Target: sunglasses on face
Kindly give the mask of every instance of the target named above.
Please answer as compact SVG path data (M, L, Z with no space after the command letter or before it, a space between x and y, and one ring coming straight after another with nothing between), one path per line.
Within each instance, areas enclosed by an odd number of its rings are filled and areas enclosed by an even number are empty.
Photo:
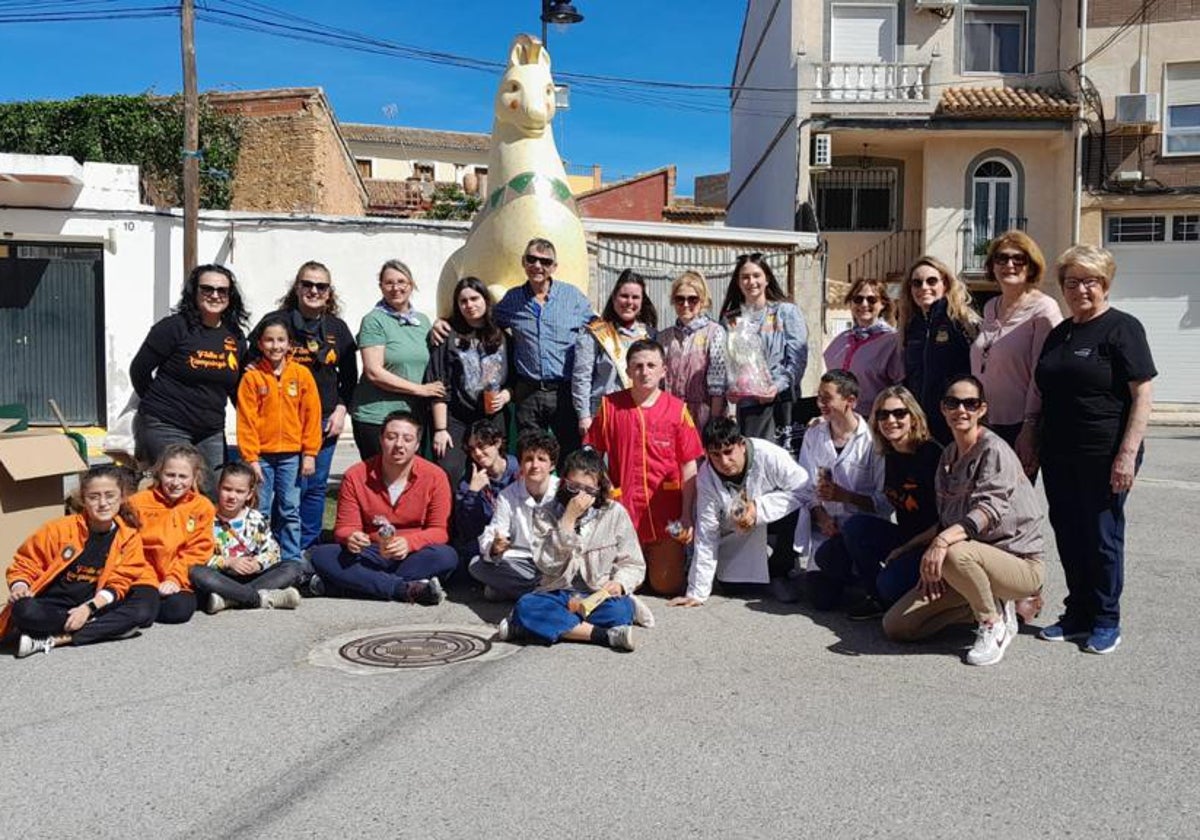
M693 295L676 295L673 299L675 304L693 306L698 305L701 297Z
M199 284L197 288L199 294L205 297L210 297L220 299L225 299L229 297L230 291L230 287L226 286L214 286L206 284Z
M1026 266L1030 260L1027 255L1020 253L1010 253L1006 252L993 255L992 262L997 265L1010 264L1018 268Z
M910 411L906 408L903 407L894 409L879 409L875 411L874 415L877 422L883 422L890 418L900 421L905 419L910 415Z
M867 304L873 306L879 301L879 297L868 295L856 295L851 298L852 302L857 305Z
M960 407L969 412L974 412L979 410L984 402L978 398L960 398L952 396L945 396L941 402L942 407L948 411L958 410Z
M309 292L315 292L319 294L324 294L330 289L331 285L330 283L313 282L305 280L300 280L299 284L302 290Z
M563 480L562 485L571 495L582 493L594 497L598 495L598 488L582 484L568 480Z
M523 259L525 264L529 266L541 265L542 266L548 268L555 264L555 258L551 257L543 257L531 254L525 254Z
M926 286L931 288L935 287L942 282L941 277L937 275L929 276L923 278L919 277L912 277L909 282L912 287L918 288L922 286Z

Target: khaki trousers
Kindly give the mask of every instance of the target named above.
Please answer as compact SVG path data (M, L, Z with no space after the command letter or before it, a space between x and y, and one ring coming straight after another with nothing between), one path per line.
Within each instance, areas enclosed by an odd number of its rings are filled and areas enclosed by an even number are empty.
M1044 580L1044 564L1042 560L1021 558L979 541L969 540L955 544L948 549L943 566L943 579L950 589L937 598L931 600L923 596L919 587L914 587L889 609L883 620L884 633L893 640L910 641L926 638L953 624L989 623L1002 618L997 610L996 599L1007 600L1023 598L1040 591Z

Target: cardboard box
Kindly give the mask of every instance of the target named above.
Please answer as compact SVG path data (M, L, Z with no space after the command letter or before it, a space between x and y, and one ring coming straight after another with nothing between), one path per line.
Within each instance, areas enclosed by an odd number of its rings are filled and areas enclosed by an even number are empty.
M63 515L64 491L63 476L79 473L87 468L71 441L58 430L32 430L15 433L0 433L0 571L6 571L16 550L30 534L47 521ZM0 605L7 601L8 591L6 583L0 578Z

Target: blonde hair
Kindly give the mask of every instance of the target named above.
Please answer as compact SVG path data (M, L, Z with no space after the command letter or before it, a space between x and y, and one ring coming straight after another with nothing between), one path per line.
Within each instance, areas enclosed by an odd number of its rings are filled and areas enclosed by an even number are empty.
M882 390L876 398L872 407L869 422L877 451L883 455L897 451L893 445L882 435L875 414L887 399L897 399L903 403L911 418L910 430L906 441L914 450L932 438L927 419L920 405L912 393L902 385L893 385Z
M151 470L153 478L152 486L156 487L161 485L160 476L166 465L170 460L181 459L187 461L193 468L193 489L202 494L206 488L206 475L208 471L207 464L198 449L190 444L182 444L171 444L164 448Z
M700 298L700 310L709 311L712 303L712 299L709 292L707 281L703 273L695 270L686 270L671 283L670 292L672 302L679 289L685 286L695 289Z
M871 278L858 278L853 283L843 299L844 304L851 305L853 297L861 293L864 288L869 287L876 290L882 304L882 308L879 314L879 318L892 323L894 304L890 297L885 282Z
M1059 284L1063 284L1066 270L1074 265L1089 271L1093 276L1101 277L1104 281L1104 289L1108 290L1116 274L1116 262L1111 252L1099 246L1084 244L1079 244L1069 248L1058 257L1056 265L1056 273Z
M987 279L995 281L992 265L994 256L998 250L1006 246L1020 250L1029 258L1026 281L1027 285L1035 285L1040 283L1045 273L1045 258L1040 248L1034 240L1024 232L1014 229L1001 234L993 239L989 244L985 264L985 275Z
M415 292L418 288L414 275L407 265L399 259L389 259L383 263L380 269L378 277L378 282L382 284L385 272L390 269L402 274L410 283Z
M971 295L965 284L959 280L947 265L933 256L925 255L916 260L906 274L903 293L899 296L897 319L897 327L899 346L904 347L906 328L912 317L914 307L911 282L913 271L922 266L930 267L939 273L946 290L944 296L947 300L947 311L949 318L960 326L969 339L973 340L978 330L979 316L971 307Z

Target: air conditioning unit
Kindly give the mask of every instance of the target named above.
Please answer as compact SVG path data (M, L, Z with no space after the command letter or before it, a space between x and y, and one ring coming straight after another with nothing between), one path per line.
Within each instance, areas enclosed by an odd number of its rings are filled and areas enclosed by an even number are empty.
M830 169L832 162L832 139L830 134L824 133L813 134L809 169Z
M958 5L958 0L914 0L915 9L926 9L951 10Z
M1150 125L1159 123L1159 93L1140 93L1119 95L1115 96L1116 112L1116 124L1121 125Z

